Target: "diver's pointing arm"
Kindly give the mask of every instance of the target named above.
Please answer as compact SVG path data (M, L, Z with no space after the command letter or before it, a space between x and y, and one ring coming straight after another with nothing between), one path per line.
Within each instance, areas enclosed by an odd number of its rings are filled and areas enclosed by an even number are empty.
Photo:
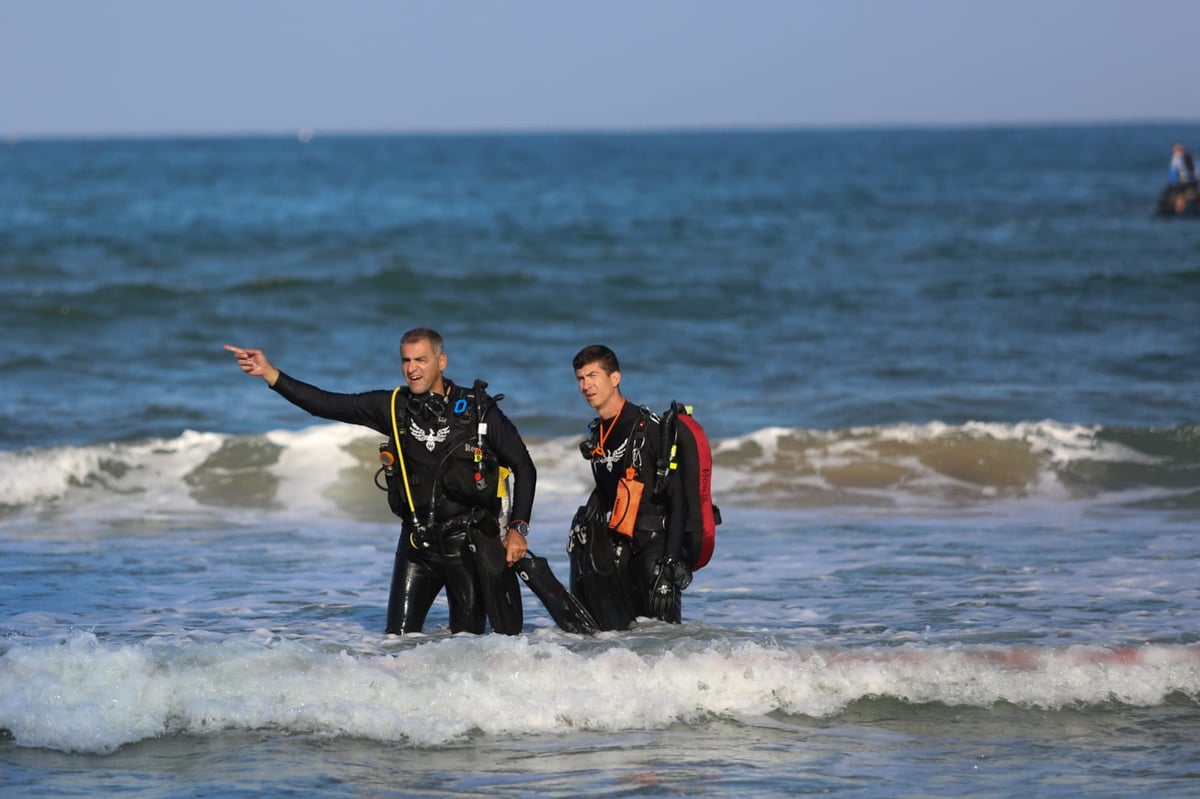
M261 350L243 348L226 344L223 349L232 353L237 360L239 366L245 374L262 377L269 386L274 386L279 377L280 371L270 363Z

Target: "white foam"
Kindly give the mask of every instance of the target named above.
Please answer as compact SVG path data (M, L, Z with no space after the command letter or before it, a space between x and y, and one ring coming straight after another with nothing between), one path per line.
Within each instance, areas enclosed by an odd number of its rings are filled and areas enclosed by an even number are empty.
M220 434L186 431L174 440L158 439L132 444L111 443L78 447L61 447L0 453L0 503L16 506L57 501L71 496L73 502L104 504L116 496L126 505L136 495L149 511L159 507L178 507L178 503L186 501L186 491L181 490L183 478L220 447L228 437Z
M359 464L347 450L354 442L365 437L362 428L341 424L319 424L296 431L274 431L266 435L267 440L281 448L279 460L269 468L270 473L279 478L279 488L276 499L289 513L305 516L315 513L330 513L334 508L333 502L326 497L326 490L336 479L340 470L353 467ZM372 441L379 438L378 434L369 434Z
M677 640L672 649L647 653L635 652L636 638L612 638L598 651L594 642L578 651L556 639L461 636L419 643L392 654L332 652L254 634L211 645L105 645L89 634L77 634L59 645L12 646L0 659L0 726L10 731L19 745L104 754L130 742L163 735L264 729L352 736L432 747L473 734L503 736L585 730L660 729L675 723L696 723L712 717L745 718L778 712L815 717L834 716L854 701L887 696L908 702L987 707L1002 702L1040 710L1105 703L1154 706L1176 693L1200 700L1200 653L1193 647L1155 646L1132 650L1079 647L1063 650L872 649L827 651Z
M279 451L276 461L259 465L251 459L239 464L239 444L248 441L222 434L188 431L173 439L0 452L0 505L34 515L44 522L83 527L135 520L146 524L237 523L247 514L267 509L282 518L378 518L360 511L379 498L370 484L376 464L363 461L363 453L377 442L378 436L357 426L322 422L298 431L273 430L262 437ZM718 504L754 504L766 501L797 508L828 505L922 509L996 499L1032 498L1052 502L1070 501L1073 495L1060 478L1060 471L1076 462L1155 465L1155 457L1103 439L1100 428L1047 421L1007 424L982 422L903 424L832 431L771 427L714 443L713 493ZM588 464L578 453L578 437L564 437L531 443L529 449L538 467L537 514L558 519L583 502L593 487ZM1037 465L1030 471L1017 460L1007 471L1002 462L996 486L970 472L957 474L940 471L914 451L885 446L891 443L945 442L952 447L967 440L1015 442ZM221 495L224 471L261 472L260 495ZM1142 486L1096 485L1096 492L1112 495ZM880 476L880 485L858 485L844 475ZM228 462L208 460L229 445ZM1023 485L1011 484L1022 468L1028 472ZM197 474L204 490L196 490Z
M594 486L591 475L589 463L581 456L579 448L580 437L564 437L531 444L529 450L538 470L537 493L538 499L582 504Z
M39 451L0 452L0 504L15 506L27 505L60 497L65 494L72 482L81 483L91 474L97 471L101 455L100 448L79 448L58 447Z

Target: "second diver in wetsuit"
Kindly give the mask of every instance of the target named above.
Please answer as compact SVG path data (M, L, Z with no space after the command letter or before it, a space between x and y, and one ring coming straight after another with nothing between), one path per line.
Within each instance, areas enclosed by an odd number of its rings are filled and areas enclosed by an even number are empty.
M681 622L681 592L691 582L691 571L681 558L687 509L685 493L672 480L661 486L654 472L661 450L660 419L647 409L627 402L620 389L621 374L615 352L603 345L588 345L575 356L573 364L580 393L597 414L580 449L590 462L595 485L586 505L575 515L568 545L571 565L570 590L588 610L601 629L627 629L639 615L676 623Z

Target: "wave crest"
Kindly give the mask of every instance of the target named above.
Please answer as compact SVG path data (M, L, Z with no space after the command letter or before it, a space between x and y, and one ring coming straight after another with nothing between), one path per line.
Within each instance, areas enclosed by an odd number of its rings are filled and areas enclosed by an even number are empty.
M817 718L832 718L856 702L895 699L906 703L989 708L1001 702L1036 711L1113 704L1154 707L1177 695L1200 699L1200 649L1175 645L1117 648L828 650L681 640L665 651L638 652L615 638L594 651L565 642L494 636L442 639L384 655L322 650L260 634L208 645L102 644L91 633L78 633L58 645L16 645L0 656L0 725L19 745L108 754L125 744L163 735L210 734L224 730L262 730L349 736L432 747L477 734L501 737L586 730L639 730L718 719L745 720L776 713Z
M999 502L1080 503L1103 501L1167 511L1200 510L1200 428L1135 429L1074 425L1043 421L1018 423L910 424L830 430L773 427L714 442L714 495L719 505L785 509L830 508L949 510L985 507ZM377 522L393 520L373 482L380 436L346 425L320 424L306 429L245 436L189 431L173 439L0 452L0 515L102 524L125 520L167 525L194 521L196 514L217 515L224 523L246 513ZM530 450L539 468L538 507L540 515L566 513L585 498L592 481L573 438L530 441Z

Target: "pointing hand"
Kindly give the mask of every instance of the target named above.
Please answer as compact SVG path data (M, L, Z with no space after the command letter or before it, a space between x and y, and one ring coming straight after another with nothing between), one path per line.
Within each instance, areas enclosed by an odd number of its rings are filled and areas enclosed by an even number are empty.
M268 384L273 386L279 375L279 370L270 363L261 350L238 347L226 344L223 349L233 354L243 372L248 375L262 377Z

